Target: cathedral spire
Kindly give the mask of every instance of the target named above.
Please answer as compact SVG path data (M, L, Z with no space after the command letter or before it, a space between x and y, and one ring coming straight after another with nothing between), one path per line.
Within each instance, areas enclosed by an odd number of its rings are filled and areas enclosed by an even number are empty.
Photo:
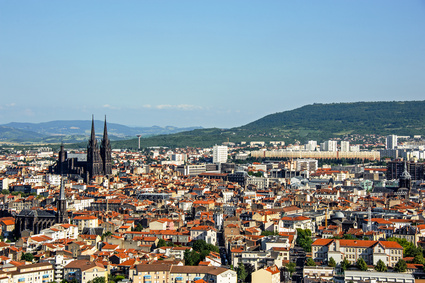
M103 139L104 141L108 141L107 125L106 120L106 114L105 116L104 126Z
M59 200L64 200L66 199L65 194L64 182L64 178L62 174L61 179L61 183L60 187Z
M94 115L92 115L92 122L91 131L91 135L90 142L93 144L95 144L96 137L95 136L94 119Z

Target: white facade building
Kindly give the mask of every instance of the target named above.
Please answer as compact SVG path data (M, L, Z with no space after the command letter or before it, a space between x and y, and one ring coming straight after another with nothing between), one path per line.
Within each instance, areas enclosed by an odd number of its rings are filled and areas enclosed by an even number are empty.
M389 135L388 137L387 135L386 144L386 149L395 149L397 146L397 142L398 140L397 135Z
M213 163L226 163L228 158L228 147L226 146L221 146L215 145L213 148Z
M341 152L349 152L350 150L350 143L347 141L341 141Z
M324 151L336 152L337 150L337 141L328 140L323 143L321 143L321 150Z
M311 140L305 145L305 150L310 151L315 151L317 146L317 141Z

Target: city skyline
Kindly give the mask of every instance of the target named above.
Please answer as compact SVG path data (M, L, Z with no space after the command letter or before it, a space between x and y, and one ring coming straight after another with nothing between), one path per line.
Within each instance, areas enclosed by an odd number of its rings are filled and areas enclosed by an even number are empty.
M77 1L72 3L41 1L34 3L29 1L24 3L0 2L0 37L3 43L0 47L0 92L3 98L0 113L2 124L10 122L43 122L55 120L76 120L93 114L97 117L108 116L108 120L131 126L193 126L229 128L246 124L269 114L294 109L307 104L320 103L366 101L423 100L425 58L423 51L425 41L421 28L425 22L425 6L423 2L371 1L341 2L331 1L292 3L273 1L267 3L245 2L135 2L87 2Z

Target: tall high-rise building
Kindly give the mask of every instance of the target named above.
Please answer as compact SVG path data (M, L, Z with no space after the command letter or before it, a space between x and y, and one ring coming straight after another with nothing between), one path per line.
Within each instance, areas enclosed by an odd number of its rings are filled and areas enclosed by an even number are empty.
M226 163L228 158L228 148L227 146L223 146L215 145L213 148L213 163Z
M337 141L328 140L323 143L321 143L321 150L324 151L329 151L333 152L337 151Z
M317 146L317 141L311 140L306 144L305 149L308 151L315 151Z
M349 152L350 150L350 143L347 141L341 141L341 152Z
M397 135L389 135L388 137L387 135L386 142L386 149L394 149L398 146L397 145L398 140Z

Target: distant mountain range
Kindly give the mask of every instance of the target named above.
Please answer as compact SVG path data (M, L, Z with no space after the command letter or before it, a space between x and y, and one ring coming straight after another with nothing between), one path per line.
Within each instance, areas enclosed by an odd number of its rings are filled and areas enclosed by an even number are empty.
M18 123L14 122L2 125L0 125L0 142L11 142L22 143L26 142L37 143L58 143L62 141L66 143L77 143L87 141L89 135L91 130L91 121L77 120L70 120L68 121L53 121L41 123ZM193 127L181 128L169 126L165 127L154 126L150 127L131 127L114 123L107 123L108 129L108 134L111 140L117 140L128 139L137 135L148 136L170 134L198 129L201 127ZM95 120L95 125L96 135L100 138L103 133L104 122Z
M206 147L225 142L256 141L283 141L287 142L315 140L320 142L325 140L350 134L366 134L387 135L391 134L404 135L425 135L425 101L402 101L398 102L369 102L318 104L307 105L293 110L271 114L244 126L227 129L193 127L189 128L165 127L130 127L118 124L108 123L108 132L114 148L137 148L138 142L136 135L141 134L143 138L141 146L194 147ZM0 126L0 141L59 143L62 139L66 143L75 143L74 147L85 147L91 129L91 121L54 121L43 123L11 123ZM96 132L100 139L103 132L103 121L95 121Z
M166 135L153 136L142 140L142 146L161 146L176 147L195 146L204 147L228 141L232 142L249 141L278 141L293 142L297 140L303 142L310 140L316 140L320 142L330 138L341 137L348 134L357 134L362 135L366 134L387 135L391 134L404 135L425 135L425 101L396 101L392 102L364 102L348 103L316 104L308 105L292 110L269 115L246 125L229 129L196 129L192 131ZM117 148L137 148L137 139L116 142L112 145Z

